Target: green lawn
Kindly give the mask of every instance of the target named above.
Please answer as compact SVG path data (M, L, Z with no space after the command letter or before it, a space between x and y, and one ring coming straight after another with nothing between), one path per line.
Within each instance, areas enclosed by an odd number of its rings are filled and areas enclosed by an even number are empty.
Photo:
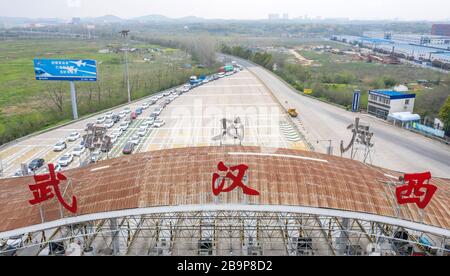
M98 81L93 83L76 82L78 96L79 114L82 116L127 102L126 84L124 74L123 55L119 53L100 54L98 50L105 49L110 45L116 48L121 48L120 42L112 41L54 40L19 40L15 41L1 41L0 46L0 144L10 141L17 138L70 119L71 115L69 84L65 82L35 81L33 58L44 58L93 59L98 60ZM194 62L185 51L162 47L158 45L139 43L130 46L142 50L129 55L130 81L132 88L133 99L137 99L185 82L191 75L196 74L208 73L210 69L183 69L182 64ZM164 50L156 53L145 51L152 48L158 48ZM151 58L151 62L145 62L143 57ZM55 102L62 104L62 111Z

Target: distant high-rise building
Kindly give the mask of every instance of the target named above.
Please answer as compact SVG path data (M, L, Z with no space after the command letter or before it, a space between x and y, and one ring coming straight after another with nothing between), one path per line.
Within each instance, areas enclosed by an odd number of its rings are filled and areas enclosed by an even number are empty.
M450 24L433 24L432 29L432 35L445 36L450 36Z
M269 20L279 20L280 19L280 15L278 14L269 14L268 16Z
M72 19L71 23L75 25L77 25L81 23L81 18L77 17L76 17L72 18Z

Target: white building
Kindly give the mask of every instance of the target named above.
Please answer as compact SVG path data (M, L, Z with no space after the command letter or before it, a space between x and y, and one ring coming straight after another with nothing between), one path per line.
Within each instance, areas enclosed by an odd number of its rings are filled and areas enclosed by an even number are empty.
M391 90L369 90L368 109L368 113L372 115L376 116L380 118L387 119L389 115L395 113L406 112L413 113L416 95L412 94L403 93Z

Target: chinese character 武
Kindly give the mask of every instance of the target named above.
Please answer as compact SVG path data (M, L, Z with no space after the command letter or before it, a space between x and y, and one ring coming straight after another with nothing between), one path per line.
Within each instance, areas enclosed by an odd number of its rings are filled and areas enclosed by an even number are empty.
M49 170L49 174L43 175L38 175L34 176L36 184L28 186L33 193L34 198L28 202L32 205L35 205L46 201L52 199L55 195L59 201L66 209L72 213L76 213L77 209L77 201L75 196L72 197L72 206L68 205L64 200L59 187L60 182L68 179L61 173L55 173L55 169L53 164L48 165Z

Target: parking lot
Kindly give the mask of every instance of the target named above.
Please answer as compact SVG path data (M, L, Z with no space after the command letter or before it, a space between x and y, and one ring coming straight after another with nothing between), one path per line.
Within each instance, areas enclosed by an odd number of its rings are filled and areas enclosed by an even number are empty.
M264 85L248 70L243 71L211 81L180 95L164 107L158 118L163 120L165 124L161 127L149 126L134 148L133 153L173 148L218 145L230 145L261 146L271 148L307 149L297 132L292 126L287 116ZM27 164L37 158L42 158L47 163L57 163L63 155L72 153L75 148L83 141L82 137L73 142L67 141L70 134L77 131L83 137L87 123L96 123L97 118L104 116L105 114L98 115L27 139L18 143L3 148L0 152L0 158L3 171L2 177L13 177L21 168L21 164ZM139 131L141 127L149 118L151 113L170 97L166 96L158 100L155 104L144 110L136 119L132 120L126 131L117 139L108 153L102 153L100 159L115 158L123 155L123 148ZM80 157L75 156L69 166L62 169L76 168L90 159L90 152L86 150ZM126 108L133 112L144 104L149 102L150 97L129 105L109 111L118 114ZM54 152L54 144L64 140L68 147L60 152ZM130 112L123 119L107 130L109 136L122 122L130 118ZM37 172L43 171L46 165L40 168ZM226 119L226 126L222 123Z

